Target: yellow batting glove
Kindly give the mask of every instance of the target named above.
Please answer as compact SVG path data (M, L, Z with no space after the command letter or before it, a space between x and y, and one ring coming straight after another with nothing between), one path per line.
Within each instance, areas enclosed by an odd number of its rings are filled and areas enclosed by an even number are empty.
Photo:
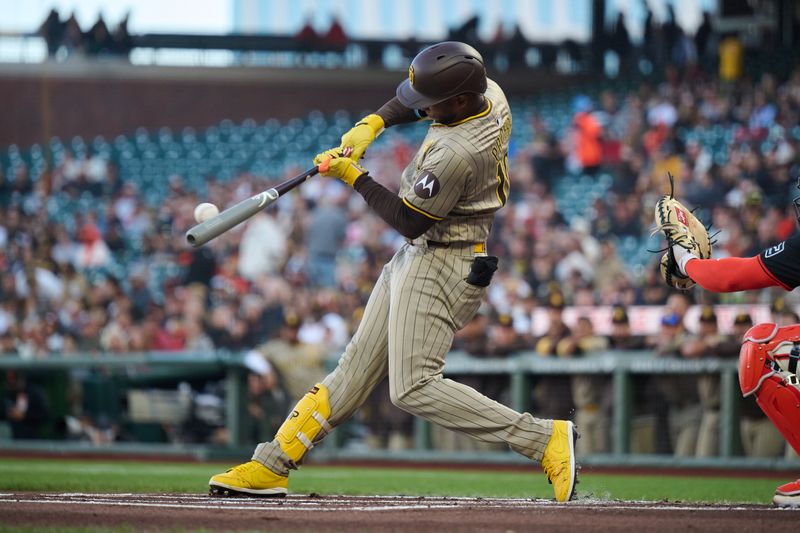
M317 155L314 159L314 164L318 165L320 174L326 177L335 177L353 187L357 179L366 174L367 170L348 157L344 157L340 154L339 149L331 149Z
M339 148L340 152L354 161L359 161L364 155L367 148L382 132L385 126L384 121L379 115L374 114L370 114L359 121L347 132L341 138L341 144Z

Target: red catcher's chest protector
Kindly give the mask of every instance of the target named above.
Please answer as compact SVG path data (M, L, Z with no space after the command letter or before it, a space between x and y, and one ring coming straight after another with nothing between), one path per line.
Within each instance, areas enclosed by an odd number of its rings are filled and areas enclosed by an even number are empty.
M800 378L798 366L800 359L800 324L796 325L780 327L772 323L765 323L752 326L745 335L739 358L739 382L744 397L754 395L759 406L795 450L800 454Z

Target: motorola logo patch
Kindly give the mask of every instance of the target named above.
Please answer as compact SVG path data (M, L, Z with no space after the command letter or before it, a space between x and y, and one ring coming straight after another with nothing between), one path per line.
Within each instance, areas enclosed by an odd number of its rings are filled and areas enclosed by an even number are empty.
M414 186L414 190L417 196L425 199L429 199L435 196L440 191L440 183L434 174L429 171L424 171L419 176Z

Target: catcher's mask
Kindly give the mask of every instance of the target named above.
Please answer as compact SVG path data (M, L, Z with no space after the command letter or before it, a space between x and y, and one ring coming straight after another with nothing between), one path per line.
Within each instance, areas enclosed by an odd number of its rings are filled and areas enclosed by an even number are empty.
M800 223L800 196L798 196L794 198L793 203L797 214L797 218L799 225ZM799 175L798 180L797 188L800 189L800 177Z

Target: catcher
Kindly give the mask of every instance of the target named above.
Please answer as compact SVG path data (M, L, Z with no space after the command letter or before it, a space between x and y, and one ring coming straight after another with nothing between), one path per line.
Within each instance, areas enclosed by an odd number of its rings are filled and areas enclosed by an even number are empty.
M661 261L661 272L666 282L673 287L684 290L696 284L711 292L733 292L778 286L789 292L800 285L800 233L796 232L786 240L763 251L755 257L711 259L711 242L706 228L695 216L673 197L672 193L659 199L655 212L656 223L667 239L668 247ZM757 403L796 452L800 453L800 336L800 324L781 327L771 323L763 323L754 326L745 334L739 360L739 383L744 396L755 396ZM781 507L800 507L800 479L778 487L773 498L774 504ZM800 195L792 200L800 223Z

